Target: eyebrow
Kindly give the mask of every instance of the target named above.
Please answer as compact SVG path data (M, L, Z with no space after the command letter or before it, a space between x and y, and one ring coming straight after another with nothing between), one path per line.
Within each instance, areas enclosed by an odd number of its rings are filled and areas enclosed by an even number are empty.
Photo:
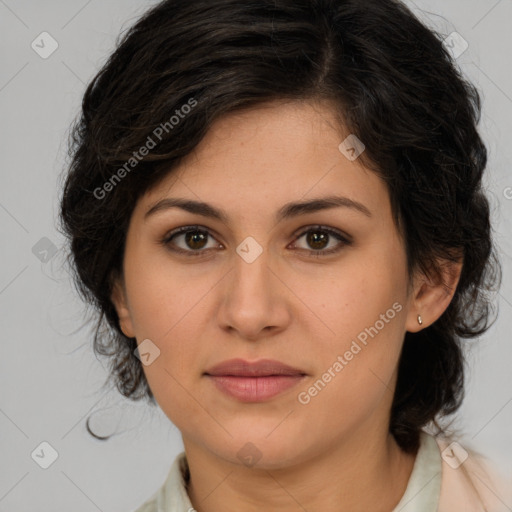
M298 202L290 202L281 207L276 214L276 222L306 214L334 208L344 207L352 209L361 213L368 217L372 217L372 214L368 208L360 202L341 196L327 196L306 201ZM226 212L215 207L207 203L188 199L178 198L166 198L159 201L148 209L144 217L145 220L153 214L173 208L179 208L188 212L221 221L225 224L229 224L229 217Z

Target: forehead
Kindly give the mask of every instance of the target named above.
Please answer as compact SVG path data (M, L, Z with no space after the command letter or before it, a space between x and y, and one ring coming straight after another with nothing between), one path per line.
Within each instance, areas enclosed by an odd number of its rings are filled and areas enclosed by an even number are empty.
M359 159L350 161L339 146L349 135L338 122L331 103L285 102L273 102L240 112L231 113L213 123L203 140L159 185L149 191L140 203L145 213L157 202L167 197L177 197L216 204L228 217L231 210L251 216L280 212L287 203L334 195L344 197L375 210L386 208L388 200L384 184L376 174L364 167Z

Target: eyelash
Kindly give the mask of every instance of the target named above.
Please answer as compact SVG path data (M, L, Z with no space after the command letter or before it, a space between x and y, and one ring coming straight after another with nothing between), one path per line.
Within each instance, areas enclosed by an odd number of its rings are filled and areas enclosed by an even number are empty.
M321 250L316 251L312 250L302 249L308 252L310 256L317 257L337 253L345 246L351 245L352 241L336 230L319 225L311 226L307 229L303 231L297 236L296 241L308 233L318 231L332 236L342 243L333 249ZM176 229L169 233L161 240L161 244L173 251L179 253L194 257L200 257L209 251L209 249L196 251L177 248L171 248L171 240L177 236L189 232L204 232L213 238L213 236L208 229L202 226L196 225L194 226L184 226Z

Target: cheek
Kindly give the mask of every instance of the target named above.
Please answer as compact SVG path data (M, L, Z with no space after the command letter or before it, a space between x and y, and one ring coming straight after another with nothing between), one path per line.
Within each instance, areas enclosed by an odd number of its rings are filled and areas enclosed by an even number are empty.
M150 384L155 390L155 395L162 388L174 396L179 390L179 384L187 386L189 380L195 378L194 369L199 373L203 352L200 347L205 319L211 318L211 313L208 309L209 295L218 280L211 272L195 275L185 266L172 265L161 257L149 256L144 261L144 255L135 255L126 261L126 288L129 299L130 313L136 338L139 344L148 338L161 351L154 363L143 368Z
M382 417L384 422L392 402L396 373L402 342L403 310L399 313L400 305L395 301L395 308L383 309L384 317L388 323L371 313L366 315L367 325L359 319L350 318L338 324L339 332L354 332L353 337L349 334L338 336L336 344L324 344L317 353L317 372L306 385L298 391L303 393L297 400L299 411L309 418L315 418L315 424L320 426L324 430L342 435L361 426L366 419L376 415ZM381 312L378 307L375 312Z
M304 302L310 311L314 312L330 329L330 335L326 336L326 341L337 339L344 343L360 334L364 342L365 332L377 323L377 331L389 333L393 328L396 335L400 330L400 311L404 309L405 294L404 296L405 285L392 261L381 261L376 265L375 258L370 257L354 257L352 263L348 262L333 271L330 276L319 276L300 280L299 297L305 297ZM337 344L335 349L341 348Z
M190 322L192 317L200 315L202 298L215 284L214 276L203 273L193 273L188 266L172 262L162 249L145 250L133 251L125 262L126 286L130 308L130 312L137 338L143 336L164 344L172 337L175 330Z
M369 253L367 258L361 257L350 265L350 272L341 270L328 282L316 289L325 291L323 296L318 291L308 305L321 304L316 310L323 321L332 331L326 336L318 336L315 351L317 355L316 378L320 378L321 399L311 401L322 402L327 407L329 401L337 402L345 410L360 410L379 399L391 383L398 362L405 329L405 292L406 282L401 277L400 261L380 258ZM329 382L323 387L324 380Z
M161 355L152 365L144 367L145 376L159 406L172 423L182 432L200 432L209 418L205 413L206 409L200 404L202 398L197 395L193 384L191 385L190 378L183 374L172 362L177 360L175 354L166 354Z

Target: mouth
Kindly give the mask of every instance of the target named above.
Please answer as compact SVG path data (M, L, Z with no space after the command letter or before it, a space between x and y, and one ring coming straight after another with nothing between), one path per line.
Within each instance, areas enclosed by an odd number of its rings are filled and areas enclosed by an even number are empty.
M252 363L241 359L234 359L215 365L203 374L212 381L219 390L231 397L243 402L262 402L278 395L296 385L305 378L306 374L303 370L295 368L275 360L261 360Z

